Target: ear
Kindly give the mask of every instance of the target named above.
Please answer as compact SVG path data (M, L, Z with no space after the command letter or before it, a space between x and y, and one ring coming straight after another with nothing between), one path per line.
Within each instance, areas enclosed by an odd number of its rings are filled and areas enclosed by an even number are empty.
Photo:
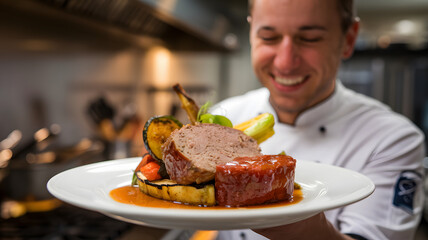
M352 56L354 49L356 41L358 35L359 25L359 19L355 19L355 20L351 26L348 30L345 36L345 40L342 54L342 58L345 59L346 59Z

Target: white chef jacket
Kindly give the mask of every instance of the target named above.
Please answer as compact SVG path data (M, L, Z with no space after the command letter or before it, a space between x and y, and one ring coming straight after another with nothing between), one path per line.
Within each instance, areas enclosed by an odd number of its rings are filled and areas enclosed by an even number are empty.
M272 137L260 145L264 154L277 154L284 151L298 161L311 161L334 165L350 169L363 174L371 179L376 187L374 193L366 199L342 208L331 210L325 212L327 219L344 234L356 234L367 239L383 239L394 240L413 239L414 233L422 215L424 196L422 183L423 173L422 161L425 155L424 142L424 134L405 117L391 111L388 107L380 102L346 88L338 80L334 94L324 101L299 115L294 125L279 123L276 113L268 101L269 91L263 88L248 92L244 95L227 99L214 106L211 112L227 116L235 125L263 113L268 112L274 114L276 123L274 127L275 133ZM250 230L220 232L221 239L266 239Z

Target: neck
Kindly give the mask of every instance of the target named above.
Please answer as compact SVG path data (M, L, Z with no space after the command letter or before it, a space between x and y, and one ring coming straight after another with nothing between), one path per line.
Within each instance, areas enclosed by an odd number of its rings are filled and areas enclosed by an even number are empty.
M274 110L276 111L278 118L279 122L284 123L290 125L295 125L295 123L300 113L291 113L280 111L276 109Z
M279 122L291 125L294 125L296 120L300 113L298 112L285 111L279 108L272 100L273 99L269 99L269 101L271 105L275 111L277 115L278 119Z

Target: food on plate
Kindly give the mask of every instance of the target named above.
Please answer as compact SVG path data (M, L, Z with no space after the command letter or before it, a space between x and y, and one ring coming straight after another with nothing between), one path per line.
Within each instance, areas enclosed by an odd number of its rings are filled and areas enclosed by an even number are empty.
M216 170L217 165L226 163L232 161L234 158L242 156L257 156L261 155L260 149L256 141L239 130L215 124L198 124L196 125L188 125L178 130L173 132L163 146L163 158L168 173L171 179L181 184L201 183L213 180Z
M251 157L239 157L230 162L216 166L215 183L216 203L223 206L231 206L235 207L260 204L278 201L288 200L292 197L294 189L294 180L296 160L289 156L285 155L263 155Z
M159 173L164 179L169 177L165 168L164 163L162 159L162 146L165 142L169 136L174 130L179 129L184 125L173 116L156 116L151 118L145 123L143 131L143 141L146 149L152 157L156 160L160 167Z
M269 138L274 135L274 131L273 127L275 122L274 119L273 115L269 113L263 113L249 120L234 126L234 128L243 131L246 135L250 136L255 139L256 139L259 144L263 142Z
M144 193L153 197L165 200L189 204L194 205L213 206L216 204L214 186L213 184L197 184L187 185L179 184L173 180L167 179L163 179L151 181L147 180L144 174L140 172L137 172L138 184L140 190Z
M177 84L173 86L173 90L175 91L179 98L182 104L182 107L186 112L190 121L190 124L194 124L197 123L197 119L199 111L200 110L198 106L192 98L188 96L188 95L185 91L180 84Z
M132 185L138 184L139 188L143 193L160 199L192 205L212 206L217 205L231 207L260 204L290 199L293 195L295 160L286 154L272 155L262 155L259 144L271 137L274 133L273 127L275 122L272 114L268 113L261 114L249 120L235 126L225 116L208 114L209 103L203 105L200 109L179 84L173 88L178 95L182 104L188 115L191 124L184 125L172 116L162 116L152 117L145 125L143 132L143 141L148 152L134 172Z
M146 123L143 130L143 138L145 146L151 155L158 159L162 159L162 151L161 147L166 140L173 131L180 128L184 125L182 123L172 116L157 116L149 119Z
M212 123L217 124L228 127L233 127L233 125L231 121L226 117L221 115L215 115L208 113L208 109L210 108L211 104L210 102L207 102L199 109L197 117L197 121L201 123Z
M161 167L160 166L157 162L150 154L146 154L143 158L143 159L137 168L136 171L141 172L145 177L147 179L150 181L161 179L162 179L162 177L159 172L159 171Z

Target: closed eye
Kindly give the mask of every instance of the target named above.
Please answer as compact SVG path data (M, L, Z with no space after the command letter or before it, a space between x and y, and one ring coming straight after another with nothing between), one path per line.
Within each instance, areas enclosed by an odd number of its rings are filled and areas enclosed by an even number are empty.
M321 41L322 39L321 37L311 38L307 38L301 37L300 40L304 42L312 43Z
M273 36L275 37L260 37L260 39L264 40L262 41L272 42L277 40L281 37Z
M272 43L280 39L281 37L281 36L277 34L275 28L268 26L264 26L259 29L258 28L257 34L258 38L265 42L270 43Z

